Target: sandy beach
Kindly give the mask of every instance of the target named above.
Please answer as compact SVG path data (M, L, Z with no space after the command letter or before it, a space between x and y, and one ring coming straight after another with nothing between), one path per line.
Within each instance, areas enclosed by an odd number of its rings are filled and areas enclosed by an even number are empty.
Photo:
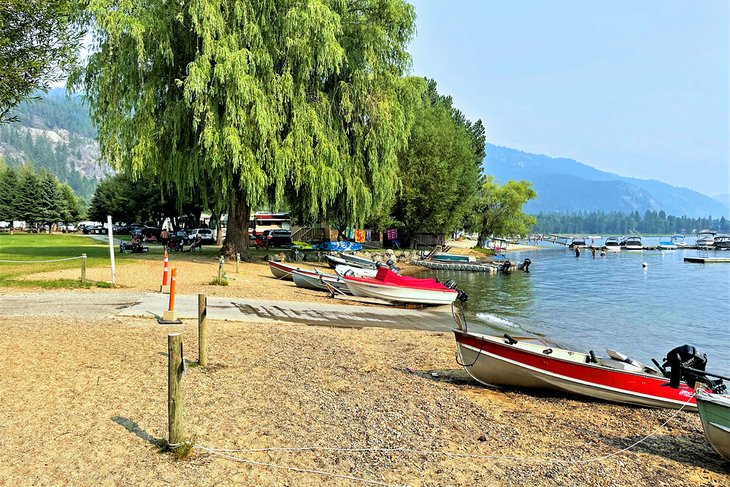
M66 316L61 308L53 318L4 317L0 335L0 444L7 460L0 465L0 485L354 485L359 479L386 485L726 485L730 480L730 465L707 445L696 413L633 408L541 393L490 390L473 382L455 362L453 337L446 333L371 328L349 329L281 323L210 322L209 368L197 367L197 322L186 319L182 325L160 325L153 319L118 316ZM217 272L217 262L204 259L177 262L179 293L289 300L330 300L325 294L295 288L291 282L273 279L264 263L241 264L239 274L228 264L229 287L209 285ZM184 379L186 431L198 446L187 460L176 460L156 445L167 437L167 333L182 332L188 368ZM118 268L119 289L158 290L161 263L139 261L123 263ZM254 448L328 447L333 450L251 452ZM87 293L115 293L114 289L68 291L69 299L83 299ZM108 280L108 269L89 269L90 279ZM201 448L243 451L210 452ZM76 276L77 270L55 272ZM293 471L284 467L332 474Z

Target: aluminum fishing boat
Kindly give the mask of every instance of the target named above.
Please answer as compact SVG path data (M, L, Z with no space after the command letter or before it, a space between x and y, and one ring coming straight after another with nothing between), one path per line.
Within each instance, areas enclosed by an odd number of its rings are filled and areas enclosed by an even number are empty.
M469 331L459 302L452 306L457 327L453 330L457 346L457 359L471 377L482 384L499 387L532 388L554 390L601 400L646 407L697 410L693 389L702 376L682 371L682 366L695 367L703 371L708 358L693 346L685 345L674 349L668 353L663 365L652 359L657 368L648 367L616 351L608 350L607 357L599 357L592 350L587 353L567 350L550 346L533 338L504 336L498 337Z
M297 269L297 267L293 265L283 263L283 262L268 261L269 267L271 272L273 276L279 279L289 280L293 280L291 273L293 269Z
M721 455L730 461L730 396L723 394L717 394L704 391L697 391L695 396L705 436L712 447Z
M341 293L351 295L352 293L344 280L338 276L334 275L317 272L312 272L300 269L294 269L291 274L295 284L299 287L322 291L329 291L333 288Z
M385 267L379 267L375 278L348 276L343 276L349 288L355 296L370 297L398 303L413 303L437 305L449 304L454 302L459 294L454 282L442 283L435 279L425 279L402 276Z
M339 256L342 259L349 265L356 266L361 268L370 269L377 269L377 263L370 259L363 257L358 256L351 254L340 253Z
M358 277L374 277L378 274L376 269L365 269L353 266L347 265L337 265L335 268L336 273L340 276L351 275Z

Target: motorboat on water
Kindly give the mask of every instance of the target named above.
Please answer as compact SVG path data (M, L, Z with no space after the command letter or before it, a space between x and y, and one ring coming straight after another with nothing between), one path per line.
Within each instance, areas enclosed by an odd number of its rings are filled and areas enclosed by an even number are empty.
M658 369L646 366L616 351L607 350L607 357L597 356L592 350L586 353L557 348L535 339L505 335L501 337L486 335L468 330L461 306L457 302L454 306L454 316L457 326L454 331L457 347L457 358L470 376L480 383L491 386L555 390L601 400L646 407L698 410L693 392L699 376L687 372L673 380L666 368L670 366L673 374L682 364L703 370L707 360L705 355L690 346L678 347L667 354L668 358L663 366L654 361Z
M387 267L379 267L375 278L348 276L343 276L354 296L370 297L398 303L412 303L438 305L449 304L453 303L461 293L456 287L452 280L444 283L432 278L417 278L405 276L400 276Z
M671 236L671 242L675 244L678 248L683 247L681 248L686 247L685 237L680 234L676 234Z
M475 262L476 258L472 256L464 255L452 254L445 252L435 252L429 259L442 262L447 262L466 263Z
M583 248L587 246L585 238L581 237L574 237L569 245L570 250L571 249L575 249L576 247L581 248Z
M714 248L717 250L730 250L730 236L726 236L722 235L724 236L716 236L714 240Z
M670 237L666 237L662 239L661 238L657 246L657 249L662 250L676 250L678 247Z
M709 443L717 452L728 460L730 460L730 395L714 393L700 390L696 392L695 397L705 436Z
M644 248L643 243L640 237L636 236L629 236L621 243L621 247L623 250L634 251L642 251Z
M621 246L618 237L608 237L605 242L604 245L606 251L611 252L618 252L621 250Z
M703 249L707 249L714 248L715 238L715 232L707 230L703 230L699 232L698 231L696 243L697 247Z

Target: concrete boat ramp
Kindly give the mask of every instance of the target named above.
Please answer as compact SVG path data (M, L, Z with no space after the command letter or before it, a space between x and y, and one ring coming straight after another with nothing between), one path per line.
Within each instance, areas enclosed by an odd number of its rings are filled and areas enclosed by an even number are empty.
M405 309L393 307L351 305L335 303L324 303L281 301L271 301L217 297L208 297L207 317L212 320L244 321L253 322L289 322L313 325L343 327L377 327L437 331L450 331L454 322L448 307L441 307L422 310ZM168 308L168 295L149 293L143 296L139 302L118 313L124 316L159 316ZM177 295L175 307L179 319L198 319L198 297Z

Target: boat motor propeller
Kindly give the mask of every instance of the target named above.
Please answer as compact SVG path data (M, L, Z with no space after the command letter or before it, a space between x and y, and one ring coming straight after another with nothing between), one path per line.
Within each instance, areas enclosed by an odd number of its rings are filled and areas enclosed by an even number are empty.
M694 388L697 382L704 384L715 392L722 391L726 389L722 379L730 380L729 378L725 377L705 371L707 360L707 356L698 349L690 345L683 345L668 352L663 364L659 367L662 373L670 379L669 383L670 387L678 388L683 379L689 387ZM717 377L717 380L711 380L708 376ZM659 364L653 359L652 359L657 366Z

